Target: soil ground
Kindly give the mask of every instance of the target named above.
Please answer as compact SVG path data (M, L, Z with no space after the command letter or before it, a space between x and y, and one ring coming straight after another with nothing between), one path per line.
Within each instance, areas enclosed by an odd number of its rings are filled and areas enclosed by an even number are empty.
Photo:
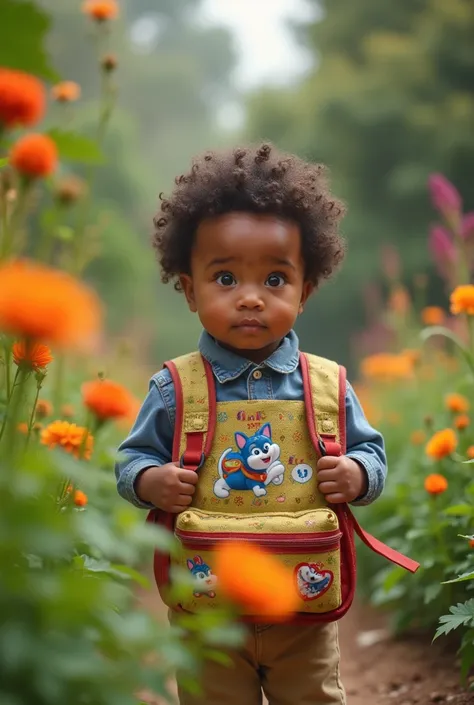
M459 668L455 652L448 648L446 641L441 639L432 644L429 638L411 637L400 639L393 639L387 630L384 617L368 609L356 604L340 622L341 666L342 677L346 689L348 705L430 705L434 703L456 705L474 705L474 693L462 689L459 682ZM166 610L156 593L147 593L142 599L154 614L165 618ZM148 705L163 705L161 700L147 696ZM175 692L172 683L170 689Z

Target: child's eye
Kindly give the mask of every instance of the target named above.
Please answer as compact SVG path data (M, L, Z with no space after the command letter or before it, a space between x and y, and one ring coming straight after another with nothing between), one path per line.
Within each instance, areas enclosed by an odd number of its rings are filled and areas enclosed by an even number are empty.
M283 286L286 282L286 281L285 277L281 274L273 273L268 278L265 284L270 287L273 288L279 288Z
M236 281L233 275L229 272L225 272L220 274L216 277L216 282L222 286L227 287L235 285Z

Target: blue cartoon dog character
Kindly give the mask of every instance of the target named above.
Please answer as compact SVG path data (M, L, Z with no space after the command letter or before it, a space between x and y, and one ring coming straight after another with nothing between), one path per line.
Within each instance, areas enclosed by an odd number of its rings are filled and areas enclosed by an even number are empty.
M228 497L231 490L252 490L257 498L267 494L266 487L270 484L279 485L283 482L285 469L280 460L280 448L277 444L272 442L271 427L267 422L255 435L248 437L240 432L235 433L235 440L239 451L234 451L229 447L220 457L218 466L219 478L214 485L214 492L217 497L222 498Z
M217 577L212 572L211 568L202 560L201 556L195 556L194 560L188 559L187 562L187 566L193 578L194 585L194 589L193 593L195 597L201 597L203 594L213 599L216 595L215 588L217 584Z

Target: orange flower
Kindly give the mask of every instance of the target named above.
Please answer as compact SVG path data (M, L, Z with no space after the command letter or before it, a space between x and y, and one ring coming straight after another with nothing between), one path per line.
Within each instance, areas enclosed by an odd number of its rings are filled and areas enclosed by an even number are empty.
M470 422L470 420L469 416L465 414L462 414L457 416L454 420L454 424L457 430L463 430L465 429L469 426Z
M405 288L401 286L397 286L391 293L390 298L388 304L388 308L393 312L397 314L404 315L409 311L411 303L409 294Z
M92 453L94 440L92 435L83 427L67 421L57 420L48 425L41 433L41 443L51 448L59 446L69 453L78 458L82 455L86 460L90 459ZM84 437L87 432L87 436L84 443Z
M80 85L72 81L64 81L57 84L51 89L51 93L54 99L60 102L72 102L78 100L81 94L81 90Z
M19 125L24 126L30 126L35 124L43 117L45 106L45 91L42 83L35 77L20 71L0 67L0 124L8 128Z
M450 298L451 308L451 312L456 315L461 313L465 313L468 315L474 315L474 285L462 285L457 287L452 293Z
M86 494L80 490L76 490L74 494L74 504L79 507L84 507L86 506L88 502L88 498Z
M454 413L464 413L468 411L470 407L468 399L464 396L460 394L456 393L446 395L445 402L446 408L450 411Z
M119 13L119 8L117 2L114 0L86 0L83 4L82 11L98 22L102 22L116 18Z
M474 445L472 445L468 447L466 453L468 458L470 459L474 459Z
M402 351L401 356L404 356L408 358L410 362L414 365L419 362L420 362L421 358L421 351L417 349L406 349Z
M407 355L401 354L399 355L387 353L379 353L368 357L363 360L361 364L361 370L363 375L370 378L390 381L404 379L410 379L413 375L413 360Z
M417 430L413 431L410 437L411 443L416 446L421 445L425 442L426 436L426 434L421 430Z
M442 325L445 320L446 315L444 310L440 307L434 306L428 306L423 309L421 313L422 322L427 326L431 326Z
M69 404L66 404L61 407L61 415L67 418L73 418L75 415L75 410L73 406Z
M10 152L9 159L10 164L21 174L27 177L34 178L46 177L52 173L56 168L58 160L57 148L55 143L48 135L34 134L29 134L20 138L13 146Z
M29 261L16 261L0 266L0 330L30 339L46 341L59 347L86 347L98 336L101 319L101 311L98 299L86 286L66 273Z
M436 495L441 494L446 491L448 487L448 483L446 479L443 475L439 474L431 474L425 478L424 487L427 492L432 495Z
M43 399L38 399L36 407L36 418L43 418L47 417L51 415L53 410L53 407L50 401Z
M17 425L17 430L21 433L26 435L28 432L28 425L26 422L22 422Z
M44 368L54 360L50 348L46 345L34 342L30 343L22 341L19 341L14 343L12 347L13 359L17 366L21 365L32 370L37 371Z
M431 458L439 460L453 453L457 446L457 439L455 433L452 429L444 429L434 434L428 442L426 446L426 454Z
M108 380L97 380L83 384L82 389L82 393L84 405L95 414L97 418L103 420L107 419L129 417L132 413L134 406L134 401L131 395L127 389L118 383Z
M472 548L474 548L474 539L470 539L469 542L469 546Z
M242 608L246 613L264 617L284 618L289 616L295 611L298 600L292 573L278 560L258 547L249 543L239 542L226 542L219 545L216 552L216 567L215 572L218 576L220 588L234 602ZM235 566L239 566L238 572Z

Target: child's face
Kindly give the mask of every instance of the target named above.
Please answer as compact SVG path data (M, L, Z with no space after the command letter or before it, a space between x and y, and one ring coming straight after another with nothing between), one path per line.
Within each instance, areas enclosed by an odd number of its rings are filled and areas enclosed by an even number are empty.
M191 259L191 275L181 275L181 282L191 311L197 312L204 328L223 345L256 362L262 361L276 349L283 338L292 328L313 288L312 282L305 281L301 245L301 235L297 224L271 215L234 212L201 221L197 231Z

